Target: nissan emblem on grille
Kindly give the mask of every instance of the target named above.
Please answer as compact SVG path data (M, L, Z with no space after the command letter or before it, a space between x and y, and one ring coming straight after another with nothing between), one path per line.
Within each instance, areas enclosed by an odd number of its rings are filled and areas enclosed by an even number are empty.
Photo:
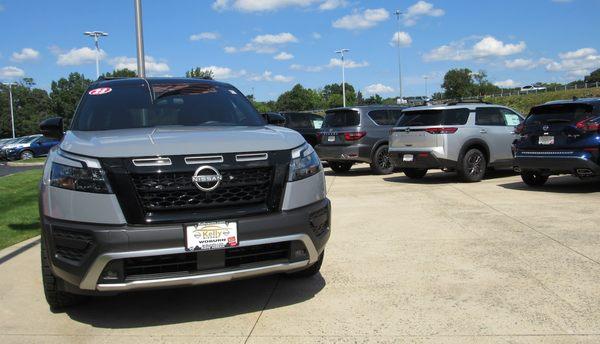
M221 182L223 178L218 170L211 166L202 166L197 169L192 177L192 180L196 187L202 191L207 192L214 190L218 187Z

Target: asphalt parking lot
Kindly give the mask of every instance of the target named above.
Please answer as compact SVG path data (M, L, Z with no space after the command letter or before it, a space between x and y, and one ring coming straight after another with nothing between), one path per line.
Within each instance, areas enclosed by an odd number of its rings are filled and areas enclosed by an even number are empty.
M321 276L305 280L295 280L279 276L185 289L144 292L97 299L64 313L52 314L43 299L39 266L39 244L0 265L0 342L89 343L199 343L282 343L332 342L353 343L375 342L406 343L599 343L600 339L600 223L600 183L582 182L570 177L553 178L545 187L533 190L521 183L520 177L498 171L481 183L463 184L456 182L453 174L433 173L420 182L411 181L401 174L389 176L370 176L366 168L359 168L344 176L327 176L329 192L334 207L333 230Z
M41 168L41 166L30 166L20 167L8 166L6 162L7 161L0 161L0 177L1 177L12 174L29 170L39 168Z

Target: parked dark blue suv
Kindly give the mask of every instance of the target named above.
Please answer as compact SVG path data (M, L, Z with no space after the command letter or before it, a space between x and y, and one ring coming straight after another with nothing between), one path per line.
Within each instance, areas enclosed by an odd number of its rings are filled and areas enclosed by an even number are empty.
M581 178L600 176L600 98L573 99L573 100L554 101L532 108L528 117L517 129L521 139L516 140L514 148L516 164L520 170L523 181L530 186L541 186L547 181L550 175L571 174Z

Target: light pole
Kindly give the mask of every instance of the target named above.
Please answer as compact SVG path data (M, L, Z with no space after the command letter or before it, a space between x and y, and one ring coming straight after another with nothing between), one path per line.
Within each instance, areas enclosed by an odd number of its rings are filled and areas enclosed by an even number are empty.
M397 17L397 26L398 30L396 34L397 35L398 55L398 67L399 89L399 102L402 103L403 101L403 95L402 78L401 57L401 50L400 31L401 27L400 24L400 16L402 13L402 11L398 9L395 13Z
M341 55L342 67L342 89L343 95L342 93L343 101L343 107L346 107L346 101L345 82L345 60L344 53L351 51L348 49L342 49L334 52Z
M425 79L425 88L426 94L425 92L425 96L428 100L428 81L429 77L427 76L422 77Z
M142 7L141 0L134 0L135 16L136 35L137 45L137 73L139 78L145 78L145 61L144 48L143 35L142 12Z
M11 114L12 138L16 138L15 133L14 112L13 107L12 86L15 85L17 84L13 82L11 82L9 83L5 82L6 83L2 83L6 86L8 86L9 92L10 113Z
M97 78L99 78L100 77L99 64L100 48L99 50L99 38L108 36L108 33L103 32L99 31L88 31L83 33L86 36L93 37L94 39L96 51L96 66Z

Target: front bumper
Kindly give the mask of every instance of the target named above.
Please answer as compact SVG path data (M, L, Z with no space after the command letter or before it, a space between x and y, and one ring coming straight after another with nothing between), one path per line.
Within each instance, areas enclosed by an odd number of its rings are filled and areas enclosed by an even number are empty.
M320 144L315 147L317 154L322 161L339 161L360 162L371 163L371 148L369 145L361 144L355 144L347 146L339 145L326 145Z
M200 266L205 252L186 252L184 248L184 237L183 224L148 226L127 226L93 225L56 220L43 216L43 233L49 254L53 273L65 282L64 289L74 293L91 294L165 287L185 286L220 282L282 272L290 272L307 267L315 263L324 249L330 235L331 207L328 198L301 208L267 215L246 217L237 219L239 243L238 250L251 249L258 247L285 243L289 249L289 255L275 259L251 262L229 267L205 268L192 271L184 271L146 275L141 278L132 279L125 275L123 266L127 259L180 257L184 259L193 255L192 260L197 259ZM117 278L108 279L106 275L111 270L116 271Z
M596 176L600 175L600 167L591 154L583 152L549 152L517 151L515 157L515 163L521 171L526 170L539 170L544 171L549 174L571 174L580 175L577 170L589 170Z

